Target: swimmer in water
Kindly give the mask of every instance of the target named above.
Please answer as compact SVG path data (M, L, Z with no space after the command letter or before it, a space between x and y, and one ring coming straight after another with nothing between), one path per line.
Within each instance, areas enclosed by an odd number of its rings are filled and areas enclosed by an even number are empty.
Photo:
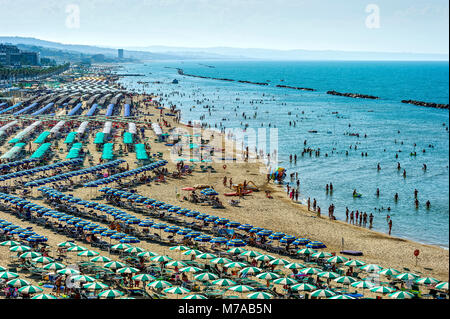
M378 187L376 191L376 196L379 197L380 195L380 191Z
M394 196L394 200L397 201L398 201L399 196L397 192Z
M427 169L427 165L425 164L423 164L423 168L422 168L425 172Z

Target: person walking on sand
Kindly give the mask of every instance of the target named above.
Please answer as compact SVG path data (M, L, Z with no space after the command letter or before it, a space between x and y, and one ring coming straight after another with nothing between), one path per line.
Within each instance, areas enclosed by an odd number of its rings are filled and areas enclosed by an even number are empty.
M226 188L227 182L227 178L228 177L224 176L223 180L223 184Z
M354 211L351 211L350 216L350 224L354 224Z
M313 209L315 212L316 208L317 203L315 198L313 198Z
M310 211L310 203L311 205L310 201L310 197L308 197L307 203L308 211Z
M349 218L349 210L347 206L346 208L346 222L348 222Z
M232 188L233 183L232 182L232 178L230 178L229 181L230 188Z
M392 219L390 219L389 222L389 235L391 235L392 225Z

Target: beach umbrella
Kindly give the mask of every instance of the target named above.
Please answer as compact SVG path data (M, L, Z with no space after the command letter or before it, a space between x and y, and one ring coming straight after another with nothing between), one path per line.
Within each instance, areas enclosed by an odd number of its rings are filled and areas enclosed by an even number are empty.
M31 298L32 299L57 299L56 297L50 294L40 294L38 295L37 295Z
M414 281L419 284L430 285L435 284L439 282L440 281L436 279L431 277L422 277Z
M394 292L396 290L394 289L389 287L383 286L376 286L369 289L372 292L385 294Z
M0 278L3 279L8 280L10 279L19 277L20 276L16 273L7 271L2 271L4 272L0 272Z
M131 248L132 246L127 244L121 243L119 244L114 245L110 248L116 250L124 250L128 248Z
M123 293L117 290L105 290L98 294L98 297L103 298L113 299L119 297L123 296Z
M322 270L317 268L312 267L308 267L308 268L301 269L299 272L303 274L312 275L317 274L321 272L322 272Z
M35 258L34 258L31 260L37 263L47 264L52 262L54 261L53 259L49 257L40 256Z
M290 278L284 277L282 278L281 278L273 280L273 283L281 285L294 285L298 283L296 280Z
M116 261L113 261L109 262L105 264L104 265L105 268L116 269L121 268L127 266L124 263Z
M287 260L283 259L274 259L269 262L269 264L278 266L279 265L285 266L291 263ZM302 266L301 268L303 268Z
M23 287L29 285L30 285L30 283L24 279L16 278L17 279L13 279L7 282L6 284L11 287Z
M246 252L246 250L242 248L238 247L234 247L236 248L232 248L226 251L229 253L234 254L241 254L245 252Z
M247 267L242 269L238 272L240 273L243 274L258 274L262 271L261 268L255 267Z
M266 272L262 273L259 274L255 276L260 279L271 280L280 278L280 275L272 272Z
M332 254L325 252L316 252L318 253L313 253L311 256L315 258L324 258L332 256Z
M2 246L16 246L20 245L20 242L8 240L9 241L4 241L1 243L0 244Z
M345 284L347 284L348 285L357 281L358 280L350 276L341 276L334 279L332 279L338 283Z
M338 274L334 272L324 271L326 272L321 272L317 274L320 277L330 279L334 279L339 277L339 274Z
M363 280L361 281L357 281L351 284L352 287L358 288L369 289L374 287L375 285L372 283L368 281Z
M136 273L140 271L139 269L132 267L122 267L124 268L117 269L116 272L120 274L123 274Z
M87 250L87 248L84 248L86 247L76 245L76 246L69 247L67 250L67 251L72 252L79 252Z
M236 282L232 280L228 279L217 279L219 280L215 280L211 283L214 285L223 286L231 286L236 285Z
M162 280L157 280L152 282L146 285L149 287L154 288L155 288L159 289L168 287L172 287L172 284L166 281Z
M140 253L146 251L143 248L139 247L132 247L125 249L124 252L129 253Z
M241 239L231 239L226 242L226 245L230 247L242 247L247 246L247 243Z
M67 267L63 264L55 262L53 262L48 264L44 266L43 265L43 269L48 270L59 270Z
M303 248L305 249L301 249L297 251L298 254L307 255L311 255L317 252L316 250L309 248Z
M194 276L195 279L201 281L215 280L219 278L218 276L214 274L209 272L205 272Z
M238 285L230 287L229 286L228 290L239 292L246 292L256 290L252 287L247 285Z
M197 267L189 266L187 267L182 268L178 271L183 272L190 272L195 273L201 271L202 269Z
M91 262L105 262L103 263L111 261L111 258L104 256L97 256L90 259Z
M90 290L100 290L109 288L109 286L105 284L98 282L91 282L89 283L83 284L83 288Z
M418 276L418 275L411 273L403 273L401 274L400 274L394 277L397 279L404 280L406 281L407 280L413 280L417 278Z
M179 246L174 246L169 248L170 250L174 250L185 251L190 249L190 248L186 246L178 245Z
M193 295L189 295L182 298L183 299L206 299L208 298L204 296L199 294L195 294Z
M189 250L185 251L181 254L186 255L191 255L193 254L198 255L204 253L198 250L192 249Z
M312 291L317 289L317 287L313 285L305 283L299 283L301 284L296 284L291 286L290 288L294 290L301 291Z
M86 250L84 251L83 251L77 254L78 256L89 257L98 256L99 254L98 252L90 250Z
M435 289L442 290L447 290L448 292L449 287L448 282L442 282L438 284L435 287Z
M255 292L247 295L248 298L251 299L270 299L274 296L266 292Z
M15 246L12 246L10 249L10 251L15 252L23 252L30 251L31 249L31 247L24 245L19 245Z
M138 281L154 281L156 278L148 274L138 274L140 275L136 275L132 277L133 280Z
M359 268L367 272L377 272L382 270L383 268L381 266L374 264L367 264Z
M241 262L231 262L224 265L227 268L240 268L247 267L248 265L248 264Z
M190 293L190 290L187 289L182 287L171 287L164 289L165 294L166 293L175 294L185 294Z
M42 256L42 254L37 252L29 251L30 252L26 252L20 255L19 258L25 259L26 258L36 258Z
M203 253L195 256L197 257L195 258L204 259L213 259L217 257L216 255L209 253Z
M24 286L18 289L19 292L23 294L32 294L40 292L44 291L43 290L43 289L37 286L31 285L26 285L28 286Z
M72 280L78 282L93 282L97 281L93 277L85 275L76 275L72 277Z
M65 268L63 269L57 270L58 275L59 274L68 275L77 275L81 273L77 270L72 268Z
M140 257L144 257L149 258L154 257L159 255L153 252L147 251L144 252L138 253L137 256Z
M347 261L348 259L348 258L340 256L335 256L333 257L332 257L328 259L327 258L327 262L332 263L343 263Z
M3 272L7 270L7 269L1 266L0 267L0 272Z
M171 257L163 255L164 256L155 256L149 259L152 261L159 262L164 262L171 261L172 259Z
M233 261L227 258L218 257L218 258L211 259L210 262L216 264L225 264L230 263Z
M414 297L415 296L411 293L404 291L399 291L389 294L388 296L393 299L410 299Z
M385 268L378 272L378 274L389 276L395 276L401 273L397 270L393 268Z
M356 299L356 298L346 295L337 295L333 296L326 299Z
M242 253L241 252L241 256L253 257L257 257L261 255L262 255L262 254L256 251L249 250L247 251L246 251Z
M289 269L301 269L306 267L302 264L298 263L289 263L285 265L284 268Z
M345 261L344 265L350 267L358 267L363 266L367 263L357 260L350 260L346 262Z
M261 256L257 256L255 259L258 261L271 261L276 259L275 257L268 255L259 255Z
M173 261L171 261L166 264L166 266L181 267L186 267L187 265L186 263L181 261L175 260Z
M326 289L317 289L319 290L315 290L311 295L311 297L326 297L328 298L336 295L333 291Z

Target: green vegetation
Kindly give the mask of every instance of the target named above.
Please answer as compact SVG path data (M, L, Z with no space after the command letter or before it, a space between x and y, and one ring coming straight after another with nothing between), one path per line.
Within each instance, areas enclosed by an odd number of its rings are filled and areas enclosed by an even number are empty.
M47 68L39 67L32 67L12 68L4 67L0 66L0 80L7 80L11 79L18 80L28 79L38 77L60 73L68 69L71 63L66 63L66 64L55 66L45 67Z

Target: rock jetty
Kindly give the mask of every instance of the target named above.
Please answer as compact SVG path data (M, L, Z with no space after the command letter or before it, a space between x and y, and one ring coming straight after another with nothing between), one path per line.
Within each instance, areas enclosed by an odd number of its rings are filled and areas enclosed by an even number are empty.
M403 103L416 105L419 106L429 107L443 109L449 109L449 104L440 104L436 103L419 101L413 100L402 100L401 102Z
M333 90L331 91L327 91L327 94L339 96L342 96L356 98L374 99L379 99L379 97L375 96L368 95L355 93L341 93Z

